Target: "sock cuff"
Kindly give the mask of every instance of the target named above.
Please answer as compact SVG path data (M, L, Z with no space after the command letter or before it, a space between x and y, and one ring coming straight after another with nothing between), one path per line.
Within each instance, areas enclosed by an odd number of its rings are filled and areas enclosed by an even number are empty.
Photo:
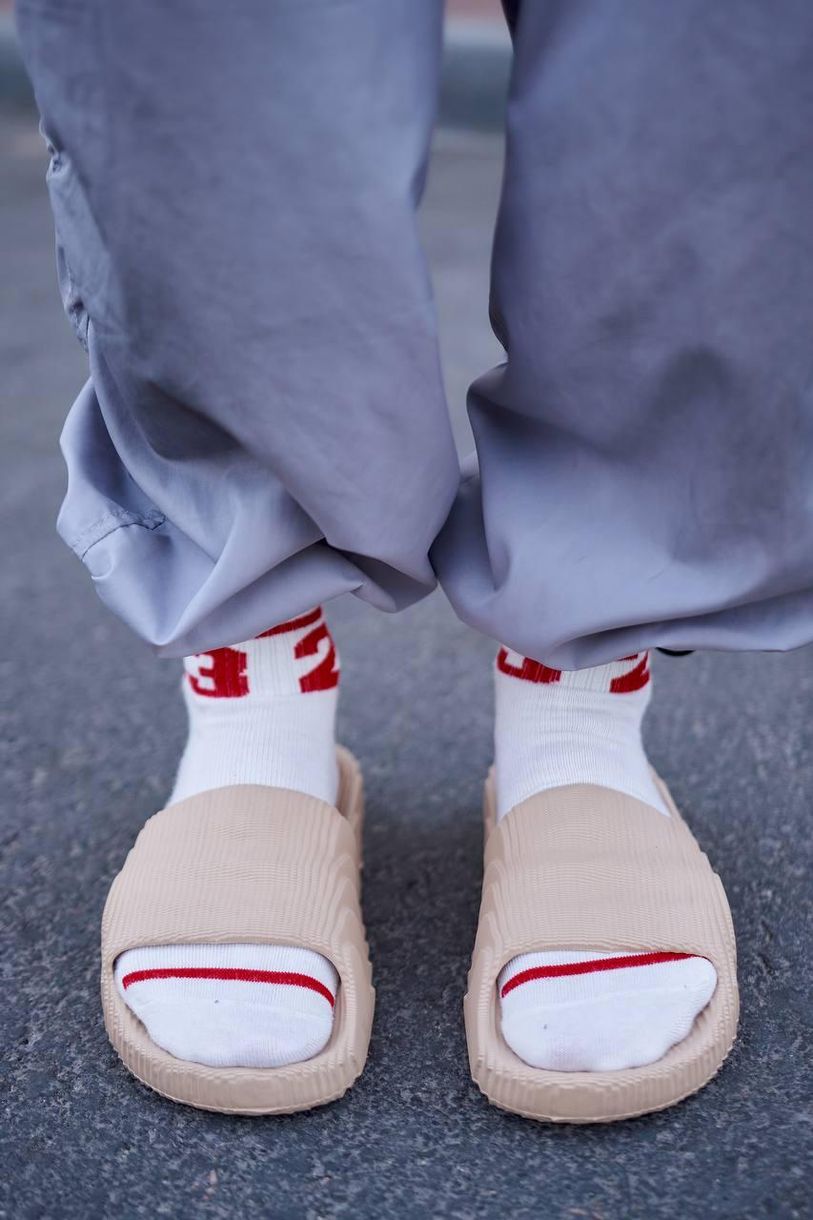
M571 671L556 669L502 646L498 651L495 663L495 675L529 684L556 688L589 691L597 693L628 694L647 688L651 681L648 650L629 655L608 664Z
M340 658L320 605L304 614L268 629L253 639L184 658L186 696L206 702L222 699L232 700L267 695L279 696L305 694L337 688L340 678Z

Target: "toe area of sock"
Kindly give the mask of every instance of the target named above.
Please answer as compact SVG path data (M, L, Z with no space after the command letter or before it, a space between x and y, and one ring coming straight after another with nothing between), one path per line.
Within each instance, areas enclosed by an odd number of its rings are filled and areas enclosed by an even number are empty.
M176 1058L217 1068L238 1067L274 1068L306 1061L320 1053L328 1043L332 1030L332 1012L321 1015L310 1012L275 1011L264 1007L253 1008L240 1004L218 1003L180 1005L158 1001L145 1006L139 1015L153 1042Z
M115 962L117 992L157 1046L179 1059L212 1067L281 1067L311 1059L322 1051L330 1040L339 981L334 965L315 951L276 945L227 944L223 945L154 946L125 951ZM276 978L256 978L271 973Z
M713 964L704 958L694 957L681 964L677 979L672 978L668 986L653 980L651 987L641 988L636 978L637 990L625 993L619 971L601 980L609 986L606 991L595 985L551 987L549 980L524 984L501 1001L501 1031L507 1045L528 1066L557 1072L619 1071L653 1064L689 1035L696 1018L711 999L718 979Z
M505 1041L518 1057L530 1067L561 1072L590 1072L619 1071L647 1065L660 1060L671 1047L688 1035L693 1020L661 1022L655 1028L644 1021L630 1023L620 1037L617 1029L598 1029L593 1025L567 1017L562 1013L553 1018L549 1012L530 1012L503 1019L502 1028Z

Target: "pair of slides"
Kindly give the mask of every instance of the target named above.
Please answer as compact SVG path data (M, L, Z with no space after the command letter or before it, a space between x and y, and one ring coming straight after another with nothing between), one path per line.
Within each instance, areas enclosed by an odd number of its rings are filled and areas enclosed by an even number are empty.
M362 784L358 763L341 748L338 807L292 791L249 785L220 789L190 798L154 815L145 825L111 889L102 923L102 1001L108 1036L134 1076L168 1098L208 1110L254 1115L301 1111L339 1098L365 1067L375 996L360 904ZM668 1107L703 1086L719 1068L734 1041L738 1014L734 933L724 889L661 784L671 818L657 816L642 802L599 787L579 784L546 792L527 800L496 825L492 779L485 793L485 871L480 916L464 1010L472 1076L487 1098L499 1107L539 1120L583 1122L613 1121ZM332 1035L325 1049L310 1060L279 1068L216 1068L177 1059L157 1046L117 992L113 965L123 951L141 946L185 943L269 943L310 948L332 960L340 979ZM500 1033L497 981L501 968L516 955L547 949L684 952L709 958L718 973L716 991L686 1037L654 1065L614 1072L556 1072L529 1068L508 1048Z

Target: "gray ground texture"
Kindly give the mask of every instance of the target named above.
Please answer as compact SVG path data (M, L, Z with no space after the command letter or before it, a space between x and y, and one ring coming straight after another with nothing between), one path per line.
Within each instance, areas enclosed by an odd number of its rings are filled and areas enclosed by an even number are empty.
M652 756L726 883L739 936L743 1010L739 1043L721 1073L703 1092L669 1112L606 1128L544 1127L491 1109L467 1076L461 1002L478 907L481 866L480 793L490 754L492 644L458 624L439 594L397 618L376 614L351 599L330 607L344 662L341 736L364 763L368 795L364 900L379 1000L369 1065L346 1099L307 1115L252 1121L206 1114L168 1103L130 1079L106 1041L98 1003L98 924L107 889L141 824L167 793L184 733L176 663L158 661L97 603L85 572L53 534L64 478L56 443L62 418L84 375L84 362L58 306L42 152L31 113L7 109L0 117L0 397L2 401L2 610L5 809L0 830L3 961L0 1215L17 1218L155 1217L370 1217L721 1218L810 1216L811 1135L810 947L813 649L789 655L700 655L684 660L657 659L657 694L647 730ZM440 132L423 220L436 279L452 412L461 446L468 443L463 406L466 381L498 358L486 319L488 244L500 177L500 143L490 134Z

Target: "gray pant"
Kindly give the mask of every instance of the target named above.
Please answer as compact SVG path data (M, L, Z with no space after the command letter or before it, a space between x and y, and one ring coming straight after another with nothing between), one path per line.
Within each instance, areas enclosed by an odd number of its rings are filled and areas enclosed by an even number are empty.
M504 183L494 250L491 314L508 359L473 385L468 403L480 461L459 475L442 389L431 292L415 222L435 109L442 21L440 0L19 0L17 19L53 156L49 176L65 305L89 351L90 379L69 413L63 439L70 484L58 528L87 566L104 601L165 655L184 654L239 640L347 590L388 611L413 603L439 580L461 618L519 651L563 668L586 666L649 646L787 649L813 640L813 3L798 0L519 0L511 5L515 50Z

